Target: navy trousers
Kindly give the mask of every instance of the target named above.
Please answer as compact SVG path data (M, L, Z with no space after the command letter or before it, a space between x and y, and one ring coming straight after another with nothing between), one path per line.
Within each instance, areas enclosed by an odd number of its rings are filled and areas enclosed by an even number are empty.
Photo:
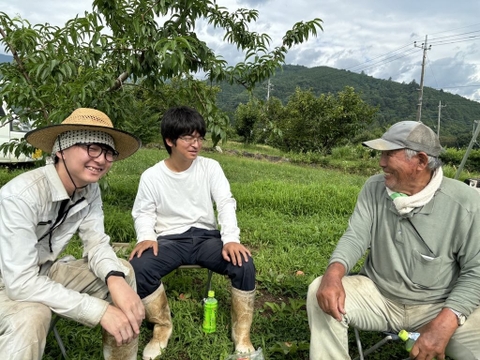
M134 269L137 283L137 292L142 299L154 292L161 284L161 278L182 265L199 265L219 274L226 275L231 279L232 287L245 291L255 290L255 268L253 260L250 256L247 262L243 261L242 266L234 265L222 257L223 242L222 242L219 230L207 230L193 227L184 233L157 237L158 255L154 256L152 248L144 252L140 257L134 257L130 262Z

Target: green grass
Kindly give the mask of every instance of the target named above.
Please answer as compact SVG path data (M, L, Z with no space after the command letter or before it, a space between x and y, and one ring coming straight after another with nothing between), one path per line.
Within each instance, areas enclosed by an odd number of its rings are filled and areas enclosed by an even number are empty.
M324 272L330 255L347 225L348 219L353 210L358 192L368 176L379 171L377 158L363 148L335 150L331 157L309 154L299 155L285 154L264 147L246 146L236 143L222 144L222 154L206 148L203 155L219 160L231 184L232 192L237 201L237 213L242 242L252 250L257 272L257 290L255 314L252 329L252 340L254 345L263 349L265 359L308 359L309 335L305 305L307 287L312 280ZM167 349L161 358L170 360L205 359L223 360L234 350L230 338L230 297L228 279L215 274L212 282L219 304L217 333L206 335L202 333L202 300L207 272L202 270L184 270L173 272L163 279L173 314L174 331ZM167 156L166 151L153 147L142 149L130 158L116 163L102 182L106 230L114 242L128 243L130 248L121 252L124 257L135 244L135 234L130 213L136 192L140 175L145 169ZM91 329L62 318L57 325L67 349L70 359L102 359L100 326ZM368 359L404 359L406 354L399 343L392 343L385 346ZM48 338L44 360L61 359L60 351L52 334ZM0 169L0 185L25 170ZM381 339L381 334L361 332L362 341L366 347ZM141 330L140 353L151 335L151 329L144 325ZM75 239L66 251L78 257L82 254L79 241ZM353 332L350 335L351 356L356 356ZM445 172L454 175L454 169L447 166Z

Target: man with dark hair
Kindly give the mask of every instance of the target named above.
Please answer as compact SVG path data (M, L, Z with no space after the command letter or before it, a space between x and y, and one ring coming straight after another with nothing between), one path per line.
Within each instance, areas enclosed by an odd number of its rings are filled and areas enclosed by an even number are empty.
M143 304L136 292L133 270L127 261L118 259L110 244L110 238L104 231L102 203L98 180L110 170L113 161L123 159L133 154L140 147L140 141L133 135L113 128L113 124L106 114L95 109L81 108L76 110L60 124L37 129L26 134L26 141L50 155L47 165L19 175L0 188L0 359L41 359L45 348L47 333L51 322L52 312L91 327L100 324L103 330L103 351L105 359L137 360L138 338L141 323L145 315ZM83 258L77 260L71 257L58 258L76 233L83 242Z
M169 157L148 169L142 174L132 213L138 242L129 257L136 274L138 292L145 306L147 320L154 324L153 336L143 353L143 360L155 359L167 345L172 329L170 312L162 280L170 272L182 265L198 264L217 273L230 276L232 286L232 339L237 353L248 353L254 351L250 338L255 292L255 269L250 251L240 243L236 214L236 202L231 193L229 183L217 161L199 156L206 132L206 127L203 117L194 109L183 106L169 109L162 118L161 132ZM215 215L214 202L218 213L219 232Z
M421 333L411 350L410 357L419 360L443 359L447 356L460 360L480 359L480 243L480 198L476 190L458 181L444 177L439 158L442 149L437 136L432 130L420 122L404 121L392 125L382 138L364 142L365 146L381 151L380 164L384 174L372 176L362 188L348 226L331 257L325 274L310 283L307 300L307 311L311 333L310 356L312 360L334 360L349 359L347 330L350 325L362 330L398 332L402 329ZM357 262L368 251L367 256L359 275L348 275Z

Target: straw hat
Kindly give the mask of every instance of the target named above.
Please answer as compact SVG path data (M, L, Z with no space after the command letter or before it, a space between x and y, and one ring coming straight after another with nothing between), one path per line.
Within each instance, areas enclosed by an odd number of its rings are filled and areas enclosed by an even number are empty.
M64 132L72 130L85 130L102 131L111 135L114 140L116 150L119 154L117 160L123 159L133 154L139 149L141 142L136 136L122 130L114 129L113 125L109 117L104 113L98 110L89 108L78 108L60 124L37 129L28 132L25 136L26 141L36 148L40 149L47 153L51 153L55 141L58 135Z

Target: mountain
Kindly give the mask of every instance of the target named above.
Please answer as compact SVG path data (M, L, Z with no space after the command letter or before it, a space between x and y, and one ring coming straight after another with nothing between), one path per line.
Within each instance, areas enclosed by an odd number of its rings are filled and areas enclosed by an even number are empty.
M347 86L353 87L357 93L360 93L364 101L373 106L378 106L379 111L369 129L384 128L400 120L416 120L419 91L419 85L414 81L407 83L400 83L389 80L377 79L367 75L323 66L310 68L296 65L284 65L270 80L270 85L266 82L257 86L253 93L258 99L267 99L267 87L269 87L268 95L279 98L285 106L290 96L294 93L297 87L303 90L311 90L316 95L329 93L336 94ZM425 87L423 94L421 121L436 131L440 116L440 137L442 145L450 147L465 147L470 143L475 119L480 121L480 103L444 91ZM240 103L248 103L249 95L242 86L221 83L221 91L217 96L217 104L233 118L233 114ZM12 61L14 57L0 53L0 63Z
M297 87L303 90L311 90L316 95L328 93L336 94L347 86L353 87L357 93L361 94L362 99L370 105L380 107L376 118L370 126L371 129L388 126L398 121L407 120L416 120L419 91L420 86L414 81L407 83L400 83L389 80L377 79L367 75L323 66L311 68L294 65L286 65L270 79L270 87L269 96L278 97L285 106L289 98L294 92ZM424 87L421 115L421 121L436 131L440 115L440 136L443 146L467 146L471 140L474 121L480 119L480 103L440 90ZM233 118L233 114L239 103L248 103L249 94L239 85L220 84L221 91L217 96L217 104ZM253 93L258 99L266 99L268 83L266 82L255 89Z
M10 55L0 54L0 63L9 62L13 61L13 57Z

